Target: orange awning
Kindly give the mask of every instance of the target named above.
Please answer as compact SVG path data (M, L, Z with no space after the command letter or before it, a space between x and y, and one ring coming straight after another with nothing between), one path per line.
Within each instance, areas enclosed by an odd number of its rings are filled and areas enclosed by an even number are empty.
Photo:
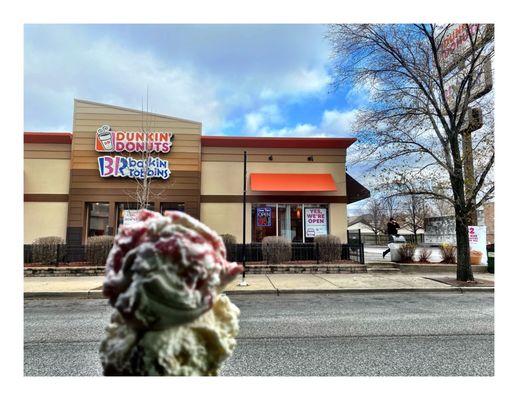
M298 174L268 173L251 173L251 189L254 191L283 191L287 192L300 191L336 191L336 186L331 174Z

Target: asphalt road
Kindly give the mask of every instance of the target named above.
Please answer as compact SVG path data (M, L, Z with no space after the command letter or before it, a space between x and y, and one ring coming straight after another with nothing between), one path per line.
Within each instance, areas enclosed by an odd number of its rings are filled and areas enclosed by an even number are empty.
M234 295L230 297L242 311L237 349L221 370L221 375L372 376L467 376L476 375L489 376L494 374L494 325L492 293L418 293L334 294ZM25 375L102 375L97 348L111 311L104 300L29 300L25 301L24 355Z

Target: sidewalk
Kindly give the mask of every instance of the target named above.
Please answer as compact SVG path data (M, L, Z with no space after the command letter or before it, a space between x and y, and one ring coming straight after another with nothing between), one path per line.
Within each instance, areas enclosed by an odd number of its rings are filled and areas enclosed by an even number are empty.
M475 274L475 279L493 282L492 287L465 287L461 288L437 281L432 279L455 278L454 274L449 273L429 274L400 274L370 273L366 274L251 274L246 276L246 281L250 286L238 286L240 277L226 287L225 292L229 294L243 293L256 294L309 293L336 292L444 292L488 291L494 291L494 275L486 273ZM102 298L101 288L104 276L91 276L87 277L25 277L24 282L24 298L53 298L60 297L83 298Z

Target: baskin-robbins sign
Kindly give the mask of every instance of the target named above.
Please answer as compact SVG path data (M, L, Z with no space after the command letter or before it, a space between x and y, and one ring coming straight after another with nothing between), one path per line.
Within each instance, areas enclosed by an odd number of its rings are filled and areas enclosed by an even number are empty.
M115 153L126 152L132 153L137 152L141 153L146 152L167 153L171 151L174 134L167 132L128 132L120 130L112 130L109 125L103 125L96 131L95 144L95 150L99 152L111 152ZM98 158L98 164L99 172L101 177L115 177L139 179L150 178L155 178L168 179L171 173L169 166L169 162L158 157L144 157L140 158L127 156L118 156L107 155Z
M305 237L315 237L321 235L327 235L327 209L323 208L305 208Z
M147 150L150 152L156 152L167 153L171 151L174 135L169 132L128 132L120 130L112 130L109 125L103 125L97 130L95 148L97 152L143 152Z
M146 161L142 159L135 159L131 157L115 156L105 156L101 157L98 157L98 162L99 172L101 177L115 177L144 179L147 170L147 178L155 178L168 179L170 176L169 164L167 160L163 160L157 157L149 157L147 160L147 168L145 168L146 164Z

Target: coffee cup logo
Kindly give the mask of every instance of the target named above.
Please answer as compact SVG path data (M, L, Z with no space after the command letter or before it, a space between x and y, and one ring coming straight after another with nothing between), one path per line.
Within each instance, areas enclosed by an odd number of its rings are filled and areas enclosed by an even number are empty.
M114 149L113 140L113 136L109 125L102 125L97 131L97 138L98 138L103 150L106 151L113 151Z

